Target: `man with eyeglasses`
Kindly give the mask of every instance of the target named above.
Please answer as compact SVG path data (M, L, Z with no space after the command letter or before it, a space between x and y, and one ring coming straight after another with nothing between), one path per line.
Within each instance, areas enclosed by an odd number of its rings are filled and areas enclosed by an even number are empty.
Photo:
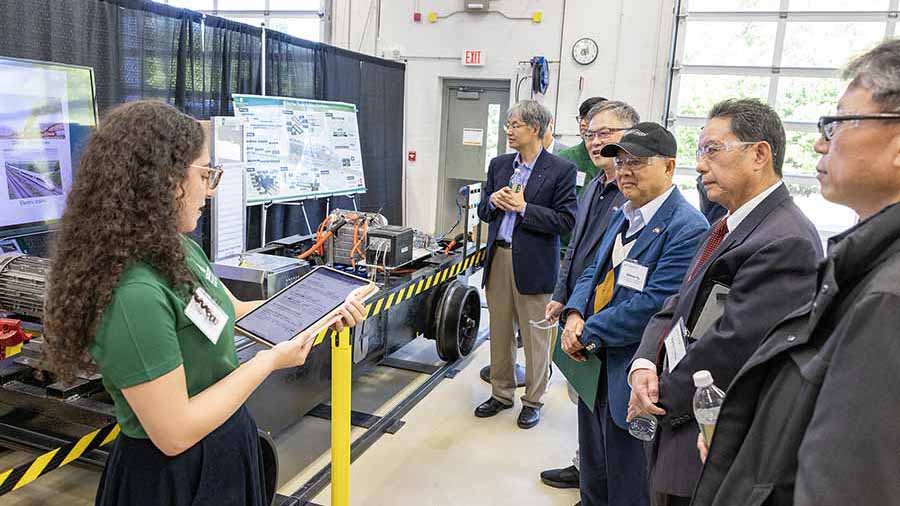
M613 215L627 200L618 188L612 159L601 155L602 149L607 145L619 141L627 130L639 122L639 115L630 105L617 101L605 101L595 106L584 115L587 125L582 134L593 164L598 171L597 176L588 182L581 197L571 240L562 263L555 290L545 310L545 319L553 325L557 320L584 269L592 263L601 239ZM572 465L564 468L546 470L540 473L541 482L556 488L579 488L579 456L577 450ZM574 404L578 405L578 396L569 384L570 397Z
M772 108L756 100L727 100L713 106L701 134L697 154L697 168L710 199L728 209L727 215L714 224L693 260L677 296L671 298L647 326L628 378L632 387L628 420L647 414L657 417L656 437L651 444L649 480L654 503L659 506L687 505L702 466L695 448L699 429L693 416L692 403L695 387L691 375L700 370L709 370L718 386L725 390L772 325L814 296L815 264L822 255L821 241L813 224L794 203L780 177L785 154L785 133L779 117Z
M594 158L590 154L590 148L591 140L584 137L589 127L589 112L595 107L608 100L606 98L597 96L586 99L580 104L577 118L579 129L579 134L583 140L580 143L555 153L559 156L575 163L578 171L576 183L577 193L580 198L587 185L600 171L594 162Z
M843 75L850 83L838 103L837 115L824 117L819 123L821 135L814 148L821 155L816 172L825 199L853 208L861 222L829 240L828 255L818 268L814 298L771 328L763 343L734 379L721 409L712 442L692 503L697 506L727 506L752 503L803 506L881 505L896 504L900 495L900 430L896 414L900 399L897 375L900 353L900 217L900 40L887 41L852 61Z
M529 429L538 424L549 375L550 330L532 327L529 322L540 320L555 285L559 266L559 236L572 228L577 207L574 164L544 151L541 141L552 115L545 107L535 101L522 100L509 109L506 126L508 146L517 152L499 156L491 160L482 193L490 198L483 198L478 208L479 217L489 224L486 259L483 274L490 320L490 340L492 396L475 409L475 417L491 417L513 406L516 385L514 371L516 353L515 327L520 329L525 350L526 389L517 423L520 428Z
M617 142L603 147L599 154L612 158L619 187L627 201L614 216L602 237L593 261L580 276L561 315L565 325L561 338L562 349L572 359L583 363L589 353L599 357L602 367L597 379L597 394L592 406L582 398L578 406L581 506L608 505L636 506L649 504L646 476L646 461L642 442L629 436L625 417L629 394L626 372L648 320L678 288L696 248L708 227L706 219L688 203L673 184L677 146L674 136L660 125L653 123L638 123Z

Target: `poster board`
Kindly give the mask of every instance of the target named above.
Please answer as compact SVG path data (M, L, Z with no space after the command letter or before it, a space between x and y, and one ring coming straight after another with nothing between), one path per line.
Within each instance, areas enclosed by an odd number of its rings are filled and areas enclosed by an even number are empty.
M208 135L211 140L210 151L210 158L213 165L222 167L223 173L210 204L211 234L210 254L212 262L243 254L246 248L246 207L243 126L236 117L212 117L209 122L203 122Z
M352 104L280 97L234 94L233 98L235 115L243 125L246 180L246 200L248 205L270 202L297 200L338 195L348 195L366 192L357 119L357 107Z

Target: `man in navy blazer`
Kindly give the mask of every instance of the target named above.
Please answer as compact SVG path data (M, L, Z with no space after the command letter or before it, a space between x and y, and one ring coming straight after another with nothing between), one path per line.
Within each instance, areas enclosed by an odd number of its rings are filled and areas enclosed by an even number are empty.
M626 378L627 369L638 346L645 326L667 298L676 293L708 224L702 214L690 205L672 184L677 146L674 136L658 124L645 122L637 125L617 143L605 146L600 154L613 158L619 187L628 200L612 221L602 239L594 261L579 278L563 312L565 328L562 334L562 348L572 358L583 362L587 353L598 355L602 363L597 398L594 407L579 401L578 433L581 456L580 488L582 506L606 505L645 506L649 504L644 450L641 441L630 436L627 430L626 414L630 391Z
M575 190L576 165L544 151L541 141L552 116L547 109L536 101L522 100L509 109L506 126L508 145L518 153L498 156L491 161L482 194L489 197L482 200L478 208L479 217L489 224L487 254L483 276L490 316L492 396L474 411L477 417L489 417L513 406L515 389L514 369L516 353L515 326L521 330L526 359L526 392L522 398L523 406L518 418L519 427L526 429L536 425L540 418L541 400L548 384L550 331L532 326L529 322L542 320L545 307L555 286L559 264L559 237L574 225L577 202Z

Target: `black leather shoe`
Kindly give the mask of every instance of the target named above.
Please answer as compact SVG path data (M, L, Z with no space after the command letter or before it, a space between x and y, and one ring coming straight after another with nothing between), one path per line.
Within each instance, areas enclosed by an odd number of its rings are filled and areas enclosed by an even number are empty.
M540 419L540 408L535 408L524 405L518 417L517 423L520 428L525 429L529 429L537 425Z
M507 405L491 397L491 398L484 402L476 408L474 413L476 417L483 418L491 417L503 410L513 408L512 404Z
M514 369L515 373L516 387L524 387L526 382L525 381L525 367L517 363L516 362ZM490 376L491 367L489 363L489 365L483 367L480 372L480 376L483 381L490 384L491 383Z
M560 469L552 469L544 471L540 473L540 478L543 483L554 488L579 488L579 470L573 465L566 468Z

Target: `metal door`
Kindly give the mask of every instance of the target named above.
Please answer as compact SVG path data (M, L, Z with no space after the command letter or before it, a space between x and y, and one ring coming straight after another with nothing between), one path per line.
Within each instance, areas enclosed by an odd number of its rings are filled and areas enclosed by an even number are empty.
M436 233L440 235L449 231L460 214L456 199L458 191L462 186L485 180L489 161L494 157L506 152L506 139L503 129L509 104L509 81L468 81L446 80L444 84L441 143L441 161L439 171L439 186ZM451 237L462 232L462 219L451 233Z

